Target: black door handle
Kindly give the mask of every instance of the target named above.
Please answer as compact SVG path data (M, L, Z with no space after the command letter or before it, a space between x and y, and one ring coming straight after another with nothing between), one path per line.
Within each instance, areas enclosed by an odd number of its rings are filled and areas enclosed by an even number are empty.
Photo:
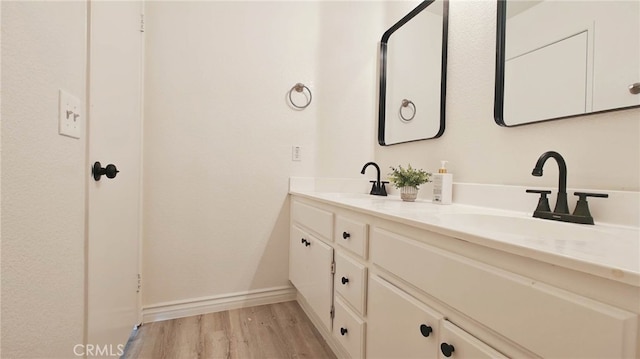
M110 179L115 178L118 172L119 172L114 164L108 164L104 169L101 165L100 162L95 162L92 168L92 174L95 181L99 181L102 175L106 175L105 176Z

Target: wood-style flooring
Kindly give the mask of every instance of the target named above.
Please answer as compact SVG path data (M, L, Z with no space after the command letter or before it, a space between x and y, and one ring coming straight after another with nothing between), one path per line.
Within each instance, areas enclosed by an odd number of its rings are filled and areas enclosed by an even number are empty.
M185 359L198 358L336 358L331 350L296 301L286 302L227 311L145 324L139 328L136 335L129 342L124 355L124 359L147 358L157 359L168 358Z

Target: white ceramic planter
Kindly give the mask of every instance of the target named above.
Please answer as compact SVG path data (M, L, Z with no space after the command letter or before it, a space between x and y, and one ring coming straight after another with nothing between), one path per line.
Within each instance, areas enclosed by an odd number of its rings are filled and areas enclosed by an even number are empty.
M416 187L406 186L400 189L401 191L400 196L403 201L413 202L417 199L418 190Z

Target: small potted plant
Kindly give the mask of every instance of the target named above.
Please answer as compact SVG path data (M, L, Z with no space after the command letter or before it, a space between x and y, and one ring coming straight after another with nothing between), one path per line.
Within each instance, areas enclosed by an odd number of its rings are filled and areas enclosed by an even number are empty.
M393 183L395 187L401 189L401 199L404 201L414 202L417 197L419 185L430 182L430 178L431 174L421 169L414 169L410 164L404 169L400 164L397 168L391 167L392 172L388 174L389 181Z

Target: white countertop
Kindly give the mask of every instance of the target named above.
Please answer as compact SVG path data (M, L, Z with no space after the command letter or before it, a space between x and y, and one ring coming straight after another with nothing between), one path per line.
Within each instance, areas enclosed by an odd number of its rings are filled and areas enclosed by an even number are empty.
M545 262L640 287L640 230L636 227L628 227L598 224L594 225L583 225L532 218L530 213L500 210L461 204L443 205L433 204L427 200L418 200L414 202L404 202L397 196L380 197L366 194L344 193L334 193L291 190L292 195L303 197L427 230L506 252L539 260Z

